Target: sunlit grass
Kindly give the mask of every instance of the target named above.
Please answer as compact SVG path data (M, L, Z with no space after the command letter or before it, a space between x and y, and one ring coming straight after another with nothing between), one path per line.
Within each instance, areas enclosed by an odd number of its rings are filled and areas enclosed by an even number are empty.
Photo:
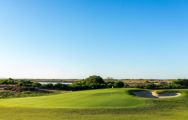
M104 119L111 120L184 120L188 119L188 90L177 90L183 93L181 97L165 99L147 98L142 98L133 96L128 93L129 89L102 89L100 90L93 90L74 92L62 94L48 96L34 97L22 98L18 98L4 99L0 100L0 120L106 120Z

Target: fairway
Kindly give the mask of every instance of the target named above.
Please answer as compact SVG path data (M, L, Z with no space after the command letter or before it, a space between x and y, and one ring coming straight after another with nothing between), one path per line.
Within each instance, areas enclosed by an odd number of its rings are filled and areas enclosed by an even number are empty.
M60 120L64 119L69 120L101 120L105 119L112 120L150 120L152 117L152 120L179 120L188 119L188 106L187 102L188 98L188 90L177 90L183 94L179 97L175 98L160 99L152 98L146 98L134 96L129 94L129 90L134 90L136 89L120 88L115 89L108 89L90 90L74 92L71 92L54 95L35 97L20 98L0 99L0 120L34 120L32 119L39 120Z

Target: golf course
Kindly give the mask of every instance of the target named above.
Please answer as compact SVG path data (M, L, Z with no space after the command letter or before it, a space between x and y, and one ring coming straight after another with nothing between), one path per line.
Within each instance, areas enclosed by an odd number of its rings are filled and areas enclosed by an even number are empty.
M0 101L0 120L188 120L188 19L188 0L0 0Z
M0 99L0 120L61 120L97 120L102 120L106 119L111 120L168 120L179 120L188 119L188 110L187 112L188 106L187 102L188 100L188 89L176 89L166 90L164 91L173 92L175 91L182 95L176 97L158 98L141 97L134 94L135 91L143 91L142 89L132 88L112 88L110 89L105 89L89 90L69 92L63 92L58 94L52 95L18 98L14 98ZM160 93L161 89L156 92Z

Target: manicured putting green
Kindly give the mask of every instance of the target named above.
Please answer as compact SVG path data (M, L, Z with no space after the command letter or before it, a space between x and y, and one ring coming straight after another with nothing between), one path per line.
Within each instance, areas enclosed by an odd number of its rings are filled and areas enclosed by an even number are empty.
M127 93L129 89L121 88L123 89L107 89L91 90L74 92L70 92L61 94L45 96L35 97L20 98L2 99L0 101L0 107L19 107L38 108L124 108L133 107L146 106L146 103L147 99L135 97Z

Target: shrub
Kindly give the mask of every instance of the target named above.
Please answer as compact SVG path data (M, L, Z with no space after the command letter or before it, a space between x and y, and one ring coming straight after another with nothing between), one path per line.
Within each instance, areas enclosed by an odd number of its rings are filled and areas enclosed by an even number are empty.
M159 87L153 83L150 83L146 85L145 88L148 89L157 89Z

